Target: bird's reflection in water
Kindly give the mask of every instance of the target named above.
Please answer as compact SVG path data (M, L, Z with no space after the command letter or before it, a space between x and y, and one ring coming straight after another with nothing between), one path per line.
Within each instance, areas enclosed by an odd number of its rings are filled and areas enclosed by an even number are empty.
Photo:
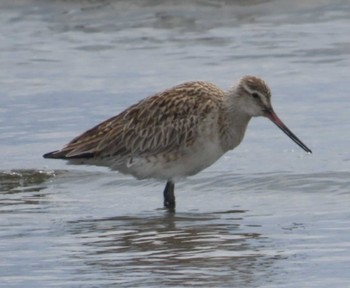
M109 283L133 285L143 283L145 287L158 287L170 285L218 287L231 287L236 284L243 285L257 284L268 279L273 272L274 261L280 257L263 252L270 241L258 233L249 232L246 226L243 230L240 224L245 211L229 211L206 214L190 213L165 213L157 211L138 216L124 216L105 219L86 220L69 222L69 232L78 237L83 248L75 256L83 259L85 268L81 267L78 271L96 269L106 273L105 280L109 279Z

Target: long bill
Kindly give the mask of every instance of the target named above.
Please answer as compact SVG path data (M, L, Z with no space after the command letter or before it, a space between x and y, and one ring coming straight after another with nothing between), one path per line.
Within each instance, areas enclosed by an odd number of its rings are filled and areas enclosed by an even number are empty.
M268 109L270 110L266 110L266 112L265 116L268 118L276 125L288 136L297 144L308 153L312 153L312 151L286 126L273 110L274 109Z

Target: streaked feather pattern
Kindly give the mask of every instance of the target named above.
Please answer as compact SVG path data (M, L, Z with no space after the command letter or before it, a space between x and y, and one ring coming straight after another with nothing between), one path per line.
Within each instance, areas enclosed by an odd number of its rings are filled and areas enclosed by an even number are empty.
M177 86L140 101L123 112L103 122L75 138L70 142L61 150L47 154L46 157L51 158L75 159L84 158L97 158L114 157L121 158L129 156L153 156L162 153L167 153L178 150L181 147L190 146L195 140L199 131L198 129L201 123L212 113L217 112L220 108L221 98L224 97L224 92L214 85L206 82L198 81L194 82L188 82Z

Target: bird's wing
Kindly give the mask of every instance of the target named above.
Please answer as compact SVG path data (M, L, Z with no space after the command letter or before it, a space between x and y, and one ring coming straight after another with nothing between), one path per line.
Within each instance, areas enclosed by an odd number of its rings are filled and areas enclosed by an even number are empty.
M119 157L127 155L154 155L159 153L172 151L178 147L189 146L193 143L197 133L199 124L203 122L213 110L219 109L220 97L222 97L222 91L215 86L204 82L190 82L175 87L145 99L132 106L120 114L105 121L75 138L70 142L61 150L54 152L51 158L86 158L98 156L114 156ZM213 98L213 94L217 96Z

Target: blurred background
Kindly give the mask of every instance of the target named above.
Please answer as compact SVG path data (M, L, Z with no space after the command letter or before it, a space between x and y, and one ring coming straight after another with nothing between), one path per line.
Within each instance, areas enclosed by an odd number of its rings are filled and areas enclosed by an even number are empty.
M1 0L0 5L0 243L0 278L5 287L163 287L167 286L230 287L344 287L350 286L350 277L346 268L350 263L349 241L350 165L349 77L350 57L350 6L348 0L301 0L163 1ZM96 124L120 112L138 100L185 81L208 80L227 90L246 73L262 77L272 89L272 101L279 116L300 139L314 151L309 156L266 119L252 119L242 144L199 175L180 182L177 188L177 213L172 215L161 209L163 183L137 180L103 168L67 165L64 161L44 160L41 155L61 147L75 136Z

